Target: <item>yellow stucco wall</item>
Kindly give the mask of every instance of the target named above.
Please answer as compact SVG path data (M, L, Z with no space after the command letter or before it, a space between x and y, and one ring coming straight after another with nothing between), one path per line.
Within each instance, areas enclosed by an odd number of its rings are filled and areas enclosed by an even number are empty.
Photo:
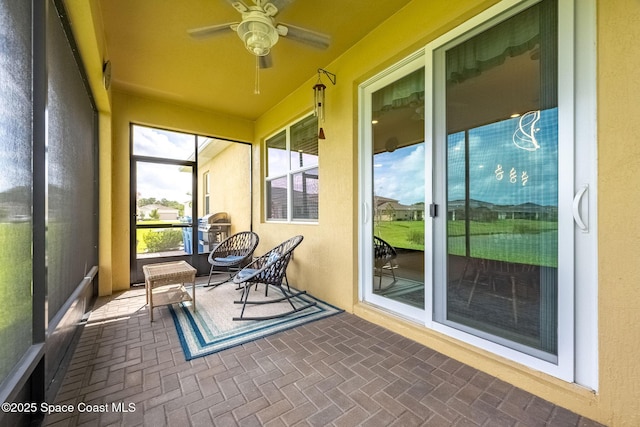
M183 106L116 92L101 118L101 175L101 281L104 269L108 269L114 285L100 289L101 293L128 287L128 127L129 121L253 142L254 157L254 227L261 237L260 252L295 234L304 234L305 240L296 252L290 276L293 283L330 302L527 390L543 398L609 425L640 425L640 312L637 302L640 298L640 226L634 215L640 204L639 178L640 146L636 140L640 132L637 95L640 91L640 79L636 78L640 65L637 42L640 38L640 2L636 0L598 0L598 183L598 213L599 389L596 393L542 374L357 302L357 137L357 85L497 1L453 0L415 0L331 64L318 64L337 75L339 84L327 88L326 140L320 140L320 217L317 225L274 224L264 222L261 143L265 137L308 112L310 95L315 76L261 118L254 124ZM80 45L83 58L101 58L102 42L90 25L74 29L80 39L90 40ZM92 14L80 0L67 0L71 7ZM96 80L94 71L89 78Z
M198 190L199 206L199 218L204 214L204 193L203 174L209 172L210 188L210 206L209 213L227 212L231 223L229 235L249 230L251 225L251 205L252 201L250 196L251 186L250 160L252 148L249 144L234 143L206 163L198 163L198 173L199 185Z
M640 224L635 215L640 208L639 172L640 168L640 119L640 103L638 96L640 89L640 2L636 0L600 1L598 3L598 74L598 152L599 176L598 180L599 240L598 254L599 282L598 294L599 304L599 323L600 409L604 420L631 426L640 426L640 309L638 303L640 298Z

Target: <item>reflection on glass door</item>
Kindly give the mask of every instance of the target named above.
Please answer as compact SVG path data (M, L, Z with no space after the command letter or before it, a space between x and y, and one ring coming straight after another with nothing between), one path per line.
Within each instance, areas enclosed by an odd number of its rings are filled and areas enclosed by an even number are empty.
M558 199L559 176L558 153L557 40L556 1L544 1L461 43L441 49L446 79L446 224L446 283L439 288L446 308L440 314L440 320L459 329L550 361L555 361L558 353Z
M372 137L372 199L370 203L373 213L372 229L373 237L372 263L374 270L371 292L382 297L423 310L425 302L424 274L425 220L425 188L424 99L424 67L404 76L371 94Z

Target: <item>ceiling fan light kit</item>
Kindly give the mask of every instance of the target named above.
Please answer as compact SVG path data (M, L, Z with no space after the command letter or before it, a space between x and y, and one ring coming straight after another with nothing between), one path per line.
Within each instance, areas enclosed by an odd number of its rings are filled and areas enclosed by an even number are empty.
M318 49L325 49L329 46L331 38L327 35L291 25L276 23L275 17L279 11L278 6L283 7L293 0L253 0L254 5L248 6L243 1L226 1L242 15L241 22L214 25L187 30L187 34L194 38L203 38L224 33L232 30L236 32L248 51L256 57L256 84L255 93L259 93L259 79L258 72L260 68L268 68L272 66L271 50L281 37L296 41Z
M236 30L239 37L244 43L247 50L256 56L265 56L269 54L272 47L277 43L279 36L278 32L275 27L262 16L256 15L252 20L244 20L238 25Z

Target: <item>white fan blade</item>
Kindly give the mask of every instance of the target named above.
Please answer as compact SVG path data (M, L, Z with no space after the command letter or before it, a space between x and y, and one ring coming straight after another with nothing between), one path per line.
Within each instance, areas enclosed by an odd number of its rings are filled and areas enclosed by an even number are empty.
M329 47L331 40L331 36L288 24L279 24L278 27L279 33L285 37L320 49L325 49ZM281 27L286 28L286 32L280 28Z
M280 11L285 8L292 3L293 3L294 0L270 0L269 3L271 3Z
M243 2L238 0L226 0L226 2L237 10L241 13L245 12L249 10L248 6Z
M192 37L197 38L201 38L211 36L216 34L225 32L229 31L233 31L232 25L236 25L239 23L228 23L224 24L221 24L204 27L187 30L187 33Z

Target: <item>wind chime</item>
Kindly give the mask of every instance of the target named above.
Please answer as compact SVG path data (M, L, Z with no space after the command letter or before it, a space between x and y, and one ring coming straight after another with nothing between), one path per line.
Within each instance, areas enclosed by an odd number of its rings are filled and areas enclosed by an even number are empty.
M334 86L336 83L336 75L320 68L318 70L318 78L317 83L313 86L314 96L314 113L318 120L318 139L325 139L325 135L322 127L325 119L325 94L326 86L322 82L321 77L324 73Z

